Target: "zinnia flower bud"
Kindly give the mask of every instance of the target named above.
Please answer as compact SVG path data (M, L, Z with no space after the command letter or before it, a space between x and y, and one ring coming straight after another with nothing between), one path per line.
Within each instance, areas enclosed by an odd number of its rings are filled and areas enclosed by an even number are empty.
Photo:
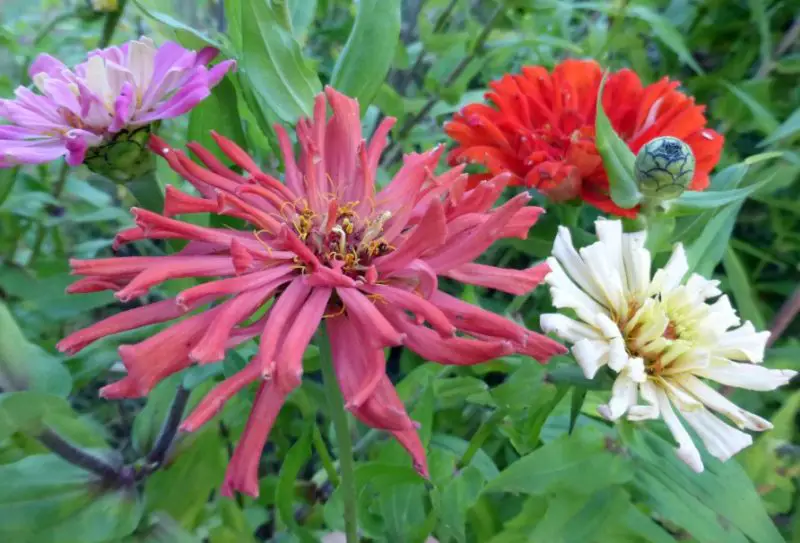
M132 131L125 130L113 136L110 142L87 150L86 157L84 163L91 171L117 182L122 183L141 176L155 168L154 156L146 146L154 125L148 125Z
M696 164L694 153L688 145L679 139L668 136L662 136L654 139L645 144L637 155L635 163L635 173L639 189L645 198L654 201L662 201L676 198L681 195L691 182L695 174Z

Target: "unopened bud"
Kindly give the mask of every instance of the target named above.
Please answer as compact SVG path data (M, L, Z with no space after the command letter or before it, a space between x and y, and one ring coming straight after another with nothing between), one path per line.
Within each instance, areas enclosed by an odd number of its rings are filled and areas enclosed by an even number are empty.
M100 146L88 148L84 163L91 171L119 183L123 183L142 176L154 167L154 158L146 145L151 133L152 125L148 125L131 131L124 130L115 135L111 141Z
M668 136L656 138L650 141L641 148L635 160L635 174L639 189L646 200L659 201L674 199L681 195L691 182L695 172L695 157L690 147L679 139Z

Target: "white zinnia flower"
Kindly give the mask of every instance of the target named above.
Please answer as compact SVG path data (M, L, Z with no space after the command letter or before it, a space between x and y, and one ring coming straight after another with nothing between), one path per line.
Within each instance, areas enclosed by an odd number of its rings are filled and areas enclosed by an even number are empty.
M724 385L754 390L771 390L787 383L797 372L787 370L772 370L754 364L762 362L769 331L756 332L751 322L741 323L727 296L719 294L718 283L693 274L683 283L689 266L683 247L678 243L666 265L650 278L651 255L644 247L646 232L622 234L621 221L600 219L595 224L599 241L576 252L568 228L560 227L549 263L552 271L546 279L556 308L573 310L578 320L559 314L548 314L541 317L541 327L572 344L572 353L588 378L592 378L602 366L608 365L617 375L609 403L597 409L609 421L626 415L630 421L663 418L678 444L677 455L698 473L704 470L700 454L675 412L674 407L696 432L712 455L724 461L753 442L752 437L738 429L763 431L772 427L769 422L738 407L700 378L706 378ZM725 416L740 429L732 427L715 416L709 409Z

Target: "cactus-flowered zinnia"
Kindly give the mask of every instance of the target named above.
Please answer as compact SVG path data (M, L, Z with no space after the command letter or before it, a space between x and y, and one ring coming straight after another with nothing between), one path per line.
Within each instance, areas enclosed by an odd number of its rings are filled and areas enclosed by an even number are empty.
M555 307L573 311L579 320L558 313L541 316L541 326L573 345L571 352L589 379L602 367L607 365L616 375L610 401L599 408L600 415L612 421L624 416L635 421L662 418L678 444L677 455L695 471L703 471L703 464L697 448L676 414L675 408L702 440L710 454L724 461L752 443L751 436L723 422L713 412L723 415L741 429L763 431L772 427L769 422L737 406L703 379L714 381L723 385L759 391L772 390L787 383L797 373L790 370L769 369L761 366L769 331L757 332L749 321L742 324L727 296L721 294L717 283L694 273L684 280L689 268L683 246L677 244L668 262L651 277L651 254L644 247L646 232L622 233L622 222L601 219L595 223L599 241L576 252L568 228L560 227L549 263L553 271L546 277Z
M185 114L210 94L210 89L216 85L233 65L233 61L224 61L210 68L206 66L219 52L211 46L197 52L188 50L170 41L157 48L149 38L143 38L120 45L90 52L87 60L71 70L60 61L47 54L40 55L29 68L29 74L38 93L23 86L15 90L16 99L0 100L0 119L5 119L9 124L0 125L0 168L23 164L38 164L65 157L69 165L83 164L89 149L107 144L120 134L131 132L161 120Z
M362 137L358 102L330 89L316 98L313 119L301 119L296 130L301 152L297 161L286 131L276 126L285 164L285 183L265 173L239 146L215 135L221 149L245 174L236 173L199 145L188 145L205 168L154 136L150 146L199 191L199 197L168 187L164 215L134 208L137 227L119 233L117 244L145 238L189 240L187 247L174 256L72 260L73 273L85 275L70 288L73 293L111 289L122 302L141 296L165 280L182 277L217 278L187 289L172 298L129 310L75 333L59 343L60 350L74 353L103 336L181 317L198 307L206 308L138 344L120 346L120 355L129 375L101 391L108 398L143 396L160 380L195 363L206 364L222 360L227 348L260 335L258 354L239 373L218 385L183 423L183 429L192 431L213 417L229 398L248 383L260 383L253 411L231 461L223 487L225 495L237 490L256 495L258 459L271 427L287 395L301 383L302 356L317 328L324 322L331 344L335 371L348 409L365 424L387 430L409 451L419 472L426 473L425 454L413 423L385 373L384 347L403 345L431 361L460 365L474 364L512 353L522 353L542 362L565 350L561 345L518 324L438 290L438 275L519 295L534 288L550 270L544 263L525 270L502 269L472 262L497 239L526 236L542 209L525 205L531 197L523 192L498 208L490 209L509 179L502 175L466 190L467 178L460 166L438 175L434 173L442 148L408 156L386 189L377 191L375 181L378 162L394 119L384 119L368 144ZM171 217L188 213L215 213L237 217L250 223L251 230L200 227ZM270 310L253 323L244 322L271 301ZM332 117L326 121L326 106L331 105Z
M482 164L492 176L511 171L515 183L535 188L556 202L579 198L605 212L627 217L635 217L639 208L622 209L610 199L608 179L595 143L596 103L603 75L600 65L591 60L568 60L558 64L551 73L541 66L524 67L521 74L509 74L490 84L491 89L485 96L493 105L478 103L465 106L445 127L446 132L457 144L448 157L451 164L466 162ZM646 143L659 136L674 136L690 146L696 159L696 172L688 190L703 190L709 185L709 173L719 160L724 138L706 126L704 107L677 90L679 83L665 79L644 87L638 76L630 70L624 69L608 75L602 96L603 107L614 129L635 154Z

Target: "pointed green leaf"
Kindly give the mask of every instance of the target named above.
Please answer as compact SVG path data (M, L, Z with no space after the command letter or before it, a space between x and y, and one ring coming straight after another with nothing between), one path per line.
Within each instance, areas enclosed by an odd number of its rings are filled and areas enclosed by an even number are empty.
M602 103L602 97L607 75L602 80L597 99L596 134L596 144L609 180L610 194L613 201L619 206L626 209L636 206L641 201L641 195L637 187L634 170L635 156L624 141L616 134L604 110Z
M306 63L299 45L283 18L268 1L229 0L225 7L238 17L231 21L230 31L232 42L239 46L239 72L242 82L248 84L260 104L270 110L283 121L293 123L301 116L311 116L314 97L322 87L316 74ZM270 127L260 127L266 132Z
M359 0L354 24L346 44L336 63L331 78L331 85L340 92L359 100L363 112L372 101L385 79L390 67L399 38L401 17L401 0Z
M605 437L597 432L589 429L579 429L570 436L564 436L538 449L514 462L487 485L486 491L495 492L516 492L537 495L556 490L581 494L590 494L605 487L626 482L632 477L632 470L627 461L616 453L608 450Z
M65 397L69 394L72 386L71 376L58 358L50 354L40 347L28 341L14 320L6 305L0 302L0 391L31 390L46 392Z

